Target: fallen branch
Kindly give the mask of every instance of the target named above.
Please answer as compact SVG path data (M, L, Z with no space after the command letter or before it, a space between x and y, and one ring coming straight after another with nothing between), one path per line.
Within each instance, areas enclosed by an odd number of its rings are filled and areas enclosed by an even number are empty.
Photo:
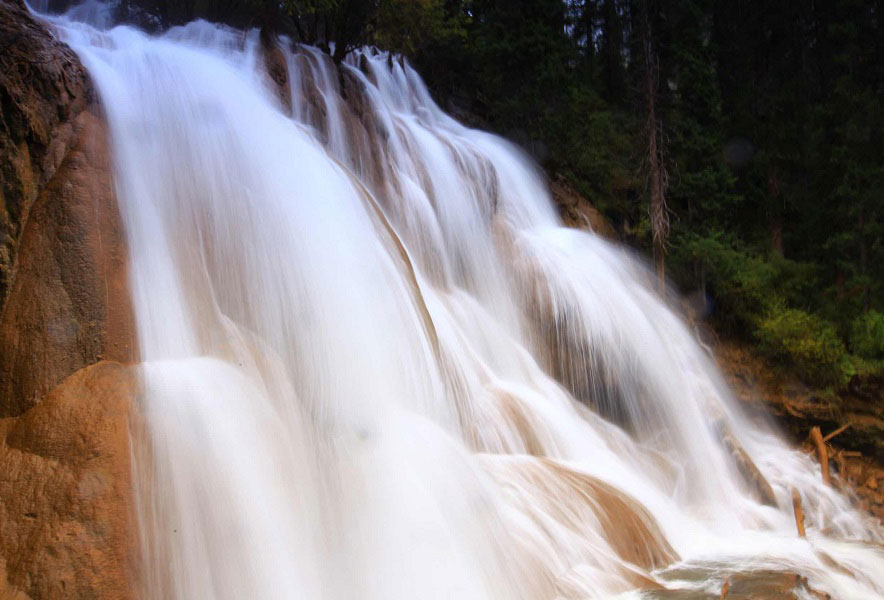
M820 464L822 477L825 484L830 485L830 478L828 457L828 453L819 427L813 427L810 432L810 437L816 448L818 459Z
M776 497L771 486L747 452L739 442L724 419L720 417L716 422L715 427L720 440L731 456L738 471L760 502L773 507L777 506Z
M839 482L843 483L847 482L847 468L846 461L842 450L837 450L834 454L834 460L835 460L840 478Z
M800 537L804 538L806 535L804 524L804 518L801 499L800 495L797 489L793 487L792 492L793 507L797 531Z
M792 416L801 419L802 419L806 416L804 414L796 410L788 401L784 401L783 406L788 413Z
M822 438L822 442L827 442L844 431L851 426L851 422L849 422Z

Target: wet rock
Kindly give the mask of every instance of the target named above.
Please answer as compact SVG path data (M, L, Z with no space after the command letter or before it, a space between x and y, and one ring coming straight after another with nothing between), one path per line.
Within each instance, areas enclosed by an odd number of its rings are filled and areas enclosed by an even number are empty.
M769 570L762 570L738 572L729 572L700 566L692 567L689 565L664 572L665 579L687 581L720 581L722 586L726 580L729 588L726 596L728 600L796 600L809 598L830 599L829 595L812 588L804 577L794 573ZM652 589L643 592L645 598L663 600L718 600L724 597L719 593L711 593L688 589L678 589Z
M286 60L282 50L266 28L262 28L260 36L266 74L269 78L278 96L281 106L285 113L291 115L292 107Z
M74 54L67 46L53 39L48 30L30 16L22 0L1 0L0 5L0 156L4 157L0 165L0 308L7 294L19 242L32 205L45 185L53 176L71 145L74 134L70 124L75 116L85 108L92 98L87 75Z
M126 273L127 255L112 183L106 131L88 78L70 48L56 41L17 1L4 0L0 2L0 39L13 46L0 53L0 155L5 156L0 171L0 384L0 417L16 416L29 409L66 376L102 358L131 361L134 351L132 319Z
M566 226L589 230L611 240L616 241L617 237L616 231L600 212L582 195L561 176L556 176L550 183L550 189L552 193L553 199Z
M73 145L31 208L18 248L12 280L0 318L0 417L16 416L31 408L64 377L102 358L127 361L133 358L134 338L126 272L127 256L111 180L105 126L93 111L84 111L69 124L73 134Z

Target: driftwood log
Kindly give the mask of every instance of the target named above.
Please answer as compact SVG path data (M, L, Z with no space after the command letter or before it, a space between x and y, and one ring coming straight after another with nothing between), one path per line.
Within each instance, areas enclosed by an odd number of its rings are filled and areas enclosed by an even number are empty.
M715 430L720 440L731 456L738 471L759 502L769 506L777 507L776 497L771 486L733 433L722 415L715 422Z
M813 427L810 432L810 438L816 448L817 456L820 464L822 479L827 486L831 484L829 468L828 453L825 442L823 438L819 427Z
M797 489L793 488L792 493L793 508L795 517L796 526L799 536L803 538L806 537L806 533L804 523L804 518L801 497Z

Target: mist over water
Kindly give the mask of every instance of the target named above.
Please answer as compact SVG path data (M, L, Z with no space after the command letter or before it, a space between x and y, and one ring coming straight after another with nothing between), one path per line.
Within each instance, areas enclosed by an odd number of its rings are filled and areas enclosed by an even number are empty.
M279 39L266 49L257 34L196 21L155 38L128 27L99 30L85 9L49 20L79 55L96 83L110 128L117 195L128 238L143 384L135 442L136 488L142 543L141 591L146 598L515 599L638 597L636 590L678 586L716 594L731 573L771 570L798 573L837 599L884 597L883 532L820 479L818 466L771 431L744 417L692 333L653 289L652 275L625 251L590 233L562 228L541 173L518 149L498 137L462 126L438 109L417 73L400 59L369 48L351 53L339 71L321 51ZM798 538L792 511L792 488L802 495L808 535ZM768 488L753 481L736 456L751 457ZM285 76L271 79L266 65L274 63Z

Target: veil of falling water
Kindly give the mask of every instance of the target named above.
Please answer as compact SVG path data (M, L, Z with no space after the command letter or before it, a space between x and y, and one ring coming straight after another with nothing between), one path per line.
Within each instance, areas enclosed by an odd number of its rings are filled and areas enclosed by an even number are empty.
M338 70L321 51L279 39L262 45L259 34L198 22L153 37L129 27L105 28L109 10L96 2L51 20L58 34L77 51L97 85L110 128L117 192L131 252L131 285L138 326L143 387L135 445L137 496L142 542L142 594L147 598L478 599L637 597L663 585L715 593L732 573L794 572L837 599L884 596L883 534L839 493L823 485L813 462L740 413L701 346L653 287L644 265L595 235L562 227L540 172L520 151L500 138L462 126L438 109L417 73L401 60L370 49L354 52ZM808 538L798 538L792 511L792 488L802 494ZM280 66L271 80L267 62Z

